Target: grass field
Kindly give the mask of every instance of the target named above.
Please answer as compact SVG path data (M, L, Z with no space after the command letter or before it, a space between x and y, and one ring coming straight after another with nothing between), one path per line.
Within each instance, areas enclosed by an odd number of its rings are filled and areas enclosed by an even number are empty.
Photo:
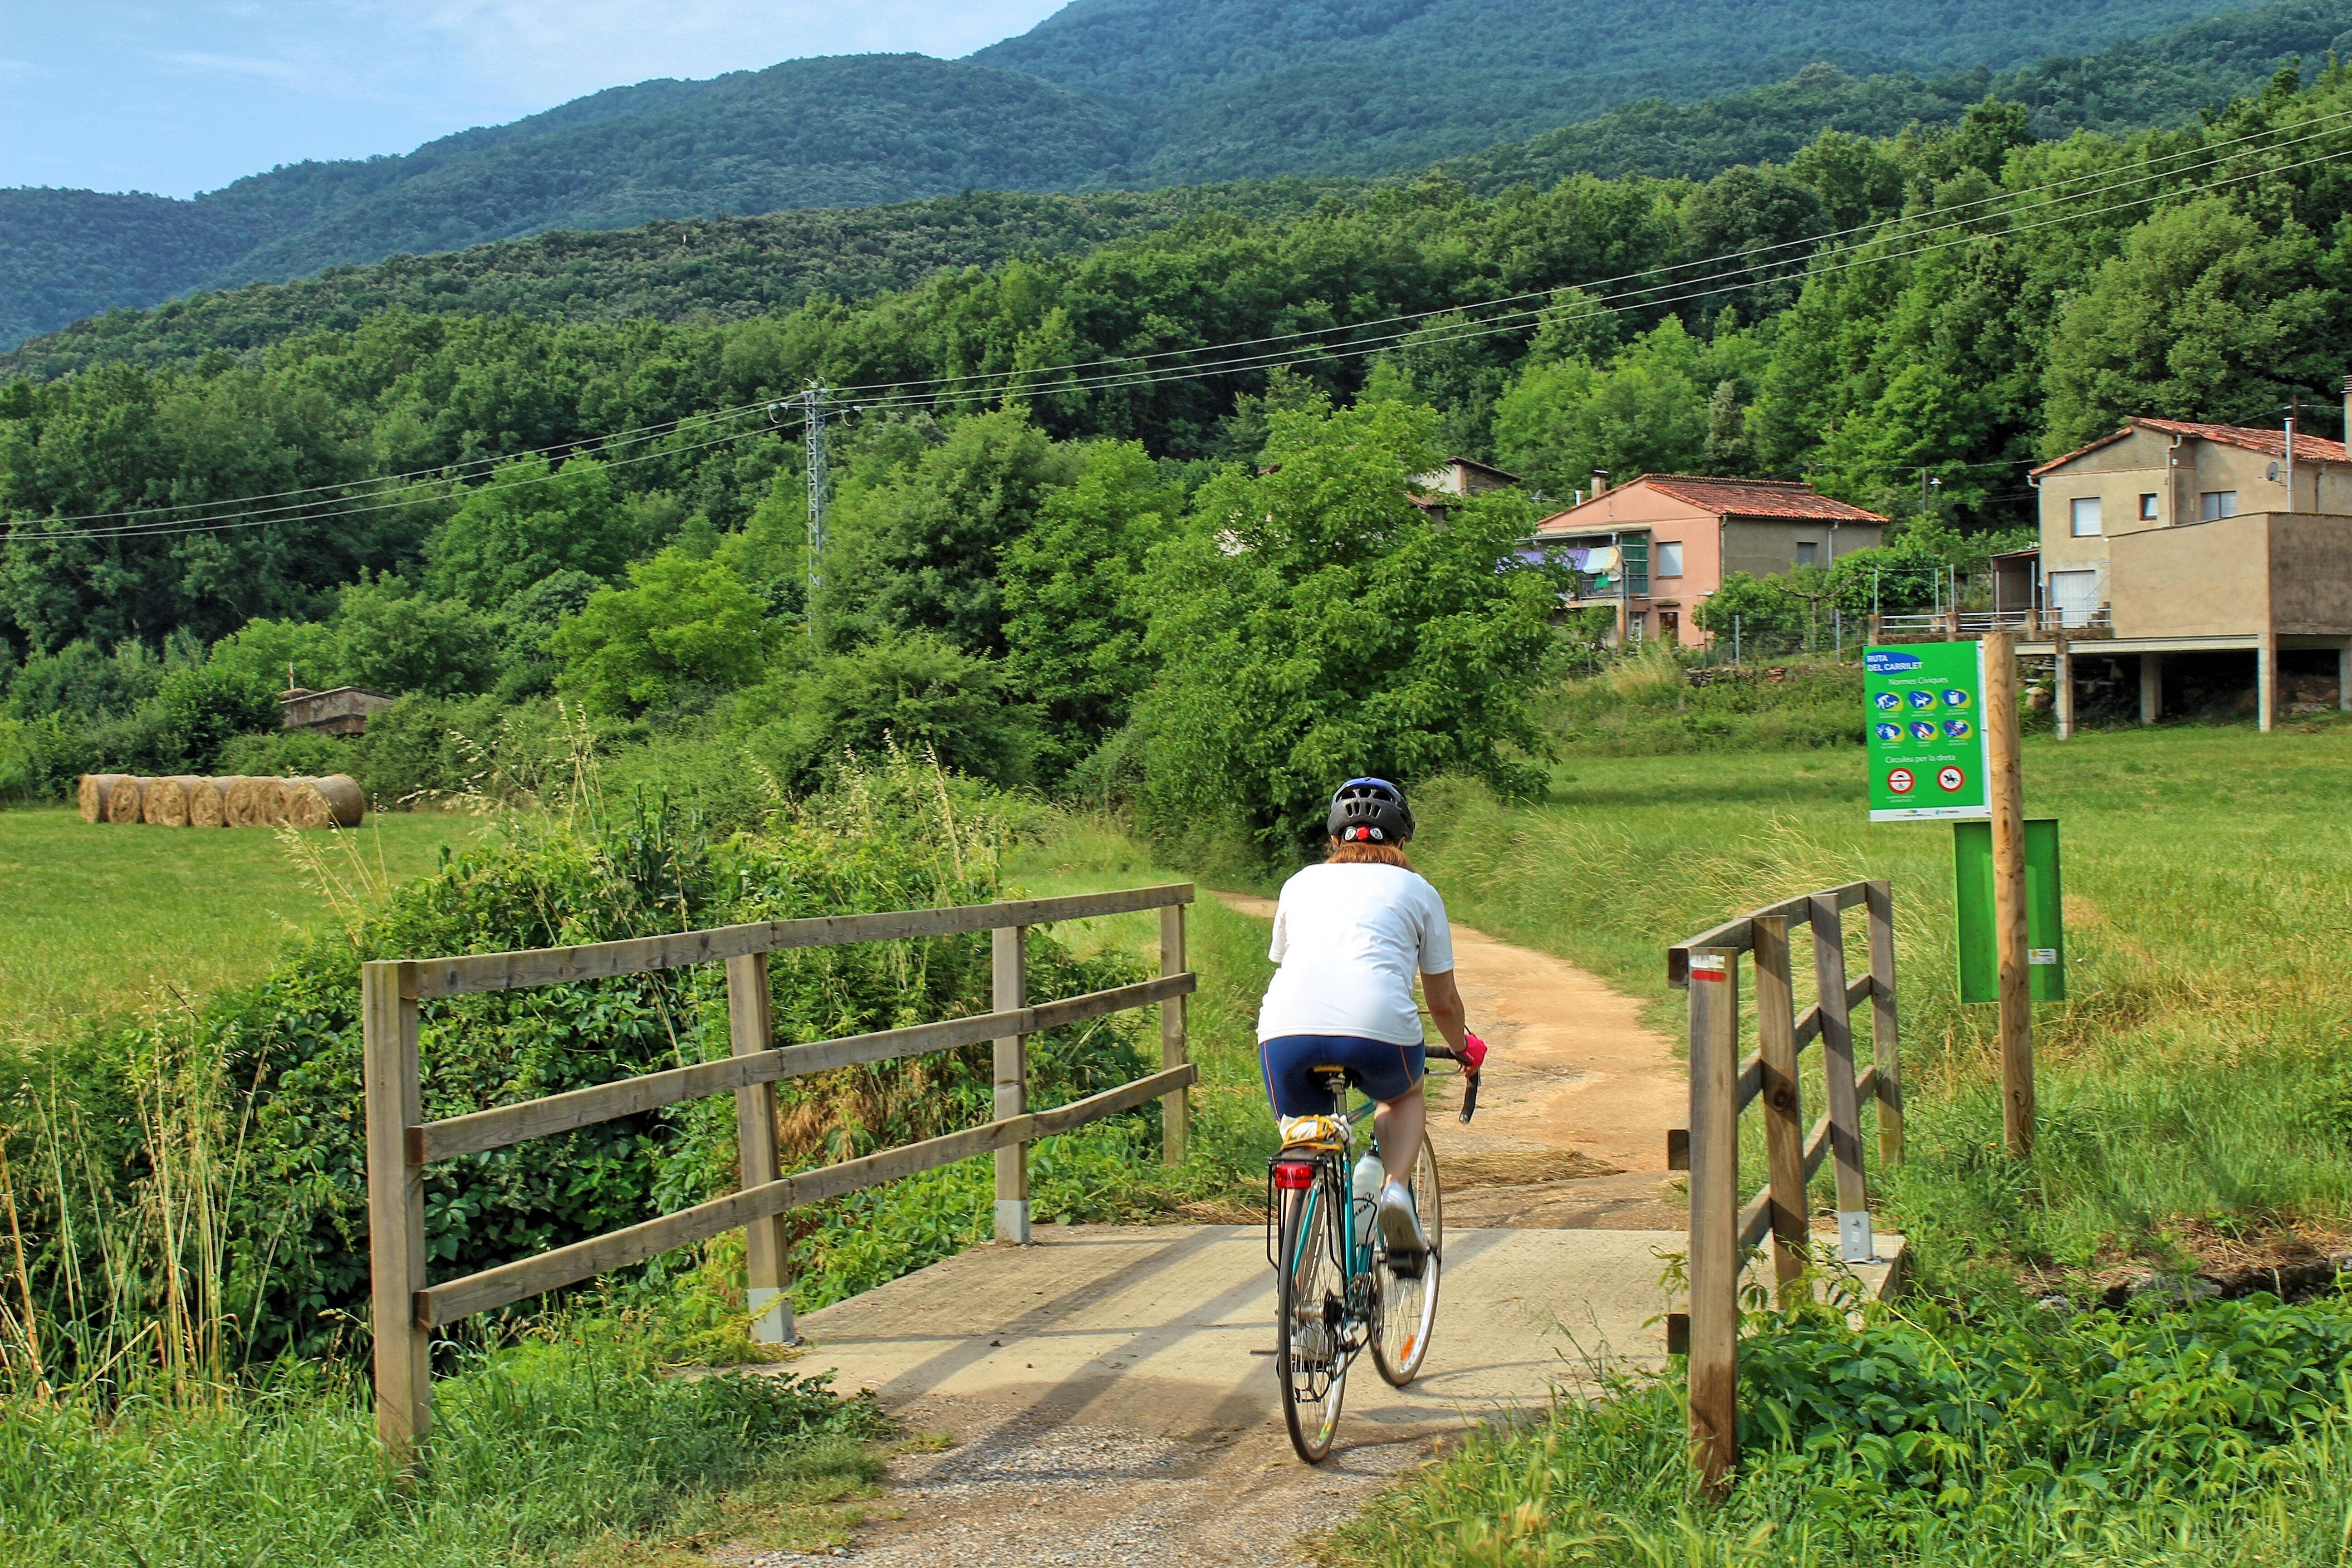
M1948 826L1868 824L1857 752L1572 758L1542 805L1507 808L1470 789L1425 791L1415 855L1463 921L1583 963L1652 1003L1659 1026L1679 1034L1683 998L1664 987L1664 945L1748 907L1856 877L1894 881L1911 1158L1874 1176L1875 1204L1914 1240L1934 1305L1906 1308L1859 1333L1824 1322L1801 1355L1762 1323L1748 1342L1746 1400L1787 1389L1790 1428L1759 1421L1742 1482L1720 1507L1697 1497L1682 1461L1677 1384L1664 1381L1484 1442L1421 1477L1334 1539L1330 1560L1404 1563L2343 1563L2351 1384L2339 1384L2352 1305L2337 1296L2301 1308L2213 1301L2154 1318L2074 1313L2133 1265L2232 1265L2337 1247L2352 1223L2352 728L2332 720L2260 736L2246 728L2188 727L2028 740L2027 813L2061 819L2070 1000L2036 1009L2039 1140L2030 1161L2003 1156L1992 1008L1955 1002ZM2317 1375L2320 1397L2275 1425L2284 1375ZM2256 1343L2310 1328L2314 1340L2276 1356ZM2076 1305L2054 1319L2030 1301L2055 1289Z
M41 1037L91 1014L201 999L214 989L260 974L288 941L335 921L337 900L434 868L444 849L459 850L488 829L482 819L439 814L380 814L349 835L303 835L299 856L280 834L251 829L206 831L91 826L70 809L36 807L0 811L0 1031L16 1037Z

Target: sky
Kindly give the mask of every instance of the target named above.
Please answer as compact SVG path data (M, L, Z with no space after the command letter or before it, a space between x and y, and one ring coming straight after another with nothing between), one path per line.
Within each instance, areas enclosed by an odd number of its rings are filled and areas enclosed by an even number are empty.
M427 141L471 127L502 123L604 88L663 77L702 78L814 55L912 51L950 58L1028 29L1065 0L0 0L0 185L47 185L187 196L283 163L404 153Z

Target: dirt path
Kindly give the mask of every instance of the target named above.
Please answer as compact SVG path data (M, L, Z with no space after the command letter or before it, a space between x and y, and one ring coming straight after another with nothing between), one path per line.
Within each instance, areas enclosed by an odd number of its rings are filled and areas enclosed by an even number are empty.
M1465 925L1454 923L1456 977L1473 1028L1493 1051L1472 1124L1434 1113L1432 1123L1451 1224L1540 1228L1673 1229L1685 1224L1684 1210L1664 1194L1666 1131L1685 1124L1687 1104L1685 1073L1671 1042L1641 1022L1639 1004L1562 960L1503 942ZM1275 901L1249 895L1220 893L1220 900L1241 914L1271 920ZM1442 1066L1433 1076L1433 1110L1459 1109L1459 1086Z

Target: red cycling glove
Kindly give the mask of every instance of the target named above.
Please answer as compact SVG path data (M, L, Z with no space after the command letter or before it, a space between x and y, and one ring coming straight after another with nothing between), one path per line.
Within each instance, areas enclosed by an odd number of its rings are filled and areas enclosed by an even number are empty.
M1487 1054L1487 1045L1475 1033L1465 1033L1465 1045L1463 1053L1465 1072L1474 1075L1479 1071Z

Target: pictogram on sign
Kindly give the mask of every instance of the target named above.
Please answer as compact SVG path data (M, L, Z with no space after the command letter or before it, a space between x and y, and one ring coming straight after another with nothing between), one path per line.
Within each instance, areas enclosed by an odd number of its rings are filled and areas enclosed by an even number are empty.
M1916 779L1911 771L1906 768L1896 768L1890 771L1886 777L1888 790L1899 795L1908 794L1915 786Z
M1945 766L1938 771L1937 781L1939 788L1948 793L1958 792L1966 783L1966 773L1958 766Z

